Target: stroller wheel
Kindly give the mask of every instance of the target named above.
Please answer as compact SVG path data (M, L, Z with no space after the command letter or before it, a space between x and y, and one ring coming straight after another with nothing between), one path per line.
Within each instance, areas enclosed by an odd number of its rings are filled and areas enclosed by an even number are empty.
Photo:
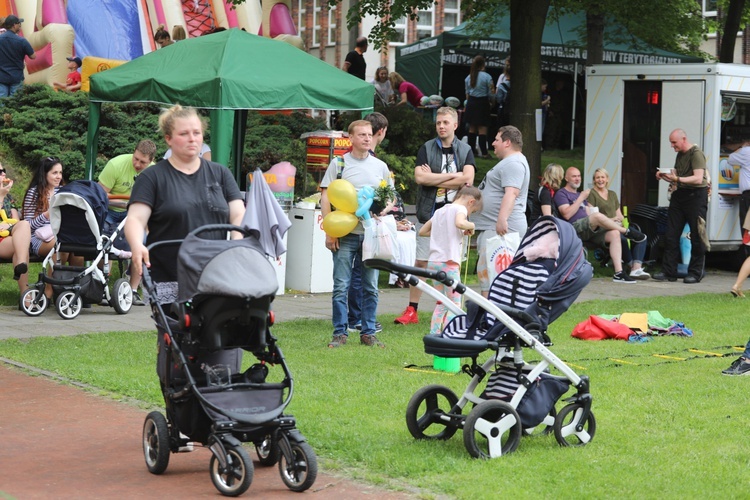
M25 314L32 317L41 315L46 309L49 303L48 299L43 292L35 288L29 288L21 295L20 302L21 308ZM38 300L35 304L34 302Z
M414 439L446 440L451 438L459 428L453 419L448 416L454 409L458 401L456 394L449 388L438 385L430 385L422 388L414 394L407 405L406 416L407 427Z
M278 462L280 449L278 443L271 434L266 435L261 443L255 445L256 452L260 463L263 466L273 466Z
M216 455L212 455L209 468L211 479L217 490L224 496L238 496L245 492L250 486L253 478L254 471L252 462L247 451L241 446L225 445L227 463L226 467L222 467L220 462Z
M470 413L467 418L463 429L464 445L471 456L475 458L495 458L514 452L519 445L522 432L522 424L519 416L511 405L502 401L490 400L477 405Z
M585 422L581 422L581 417L583 413L583 406L578 403L571 403L563 408L556 417L554 425L554 431L556 439L561 446L583 446L589 443L594 437L596 430L596 422L593 412L589 411L588 417ZM576 429L580 424L580 430Z
M65 291L58 296L56 302L57 313L64 319L73 319L79 315L82 308L82 300L80 296L74 300L76 294L72 291Z
M292 442L290 443L293 456L293 460L289 463L283 453L279 455L279 470L281 478L285 485L291 490L297 492L301 492L307 490L316 480L318 467L317 462L317 457L310 445L305 442Z
M118 314L125 314L129 312L132 306L133 298L133 292L127 279L121 278L114 283L111 303L113 307Z
M144 423L143 432L143 449L145 461L148 469L152 474L162 474L167 468L169 461L170 455L168 427L165 417L158 411L154 411L149 413Z

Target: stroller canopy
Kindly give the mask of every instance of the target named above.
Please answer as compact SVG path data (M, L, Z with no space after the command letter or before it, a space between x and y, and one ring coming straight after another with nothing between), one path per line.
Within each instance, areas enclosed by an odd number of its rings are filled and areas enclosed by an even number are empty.
M60 188L53 197L50 206L50 217L51 227L59 242L70 244L95 247L101 250L101 233L108 210L108 199L107 194L97 182L88 180L76 180Z
M278 289L278 281L273 266L265 256L258 240L253 237L236 240L210 240L201 238L194 234L189 234L184 240L178 252L178 302L186 302L199 295L212 295L238 297L254 299L274 295Z

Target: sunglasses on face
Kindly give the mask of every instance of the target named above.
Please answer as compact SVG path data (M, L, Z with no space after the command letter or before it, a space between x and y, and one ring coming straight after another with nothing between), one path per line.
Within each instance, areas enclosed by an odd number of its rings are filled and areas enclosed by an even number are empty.
M5 175L6 173L6 169L2 168L0 168L0 175Z

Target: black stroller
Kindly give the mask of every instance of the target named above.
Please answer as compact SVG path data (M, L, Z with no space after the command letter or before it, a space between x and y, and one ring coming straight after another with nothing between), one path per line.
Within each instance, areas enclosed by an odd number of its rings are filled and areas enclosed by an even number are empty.
M523 239L511 265L493 280L488 299L461 283L450 280L445 275L383 261L367 261L366 265L390 271L439 300L457 314L439 335L428 335L423 338L426 353L447 358L471 358L461 370L473 378L460 399L450 388L431 384L416 392L409 401L406 412L407 427L415 439L447 440L462 428L465 447L474 458L493 458L513 452L519 444L522 434L530 434L542 423L546 434L553 430L560 446L585 445L593 439L596 428L588 377L580 377L546 347L551 344L546 332L547 326L565 312L592 278L592 268L584 256L581 242L571 224L552 217L542 217L531 226ZM440 292L418 280L416 276L438 280L468 298L467 315ZM534 349L542 358L537 364L525 363L523 356L523 347ZM564 400L569 403L557 412L554 405L573 384L577 392ZM493 355L481 365L477 361L479 355L489 350ZM488 383L483 391L476 390L486 377ZM550 375L549 366L557 370L563 375ZM468 415L461 414L471 404Z
M156 289L147 269L143 270L143 284L149 295L159 337L157 368L166 408L166 418L158 411L150 412L144 423L142 439L147 469L154 474L162 474L167 468L171 454L199 444L211 450L209 470L213 484L224 496L237 496L249 489L253 476L253 463L242 442L254 443L261 466L272 466L278 463L281 479L291 491L306 491L315 481L317 474L317 457L298 429L293 416L282 414L293 396L293 380L282 353L269 329L274 322L270 306L278 287L275 271L263 253L258 240L247 231L231 225L208 225L195 230L183 240L159 242L149 246L149 250L165 245L181 245L177 254L178 274L178 301L168 314L156 299ZM201 233L225 237L228 231L240 231L247 237L236 240L200 238ZM241 349L251 353L259 361L241 373Z
M127 314L132 306L132 291L128 279L120 278L115 281L111 294L108 286L110 275L110 253L113 242L121 232L125 222L120 223L112 234L101 234L108 209L108 195L97 182L85 180L78 180L61 187L51 200L50 209L50 221L52 230L56 237L56 244L44 259L38 282L30 286L21 296L21 308L28 316L39 316L46 310L49 302L44 292L47 284L52 286L54 303L58 314L65 319L72 319L78 316L85 305L98 304L104 299L120 314ZM84 258L88 264L84 266L70 266L61 264L58 257L60 252L69 252Z

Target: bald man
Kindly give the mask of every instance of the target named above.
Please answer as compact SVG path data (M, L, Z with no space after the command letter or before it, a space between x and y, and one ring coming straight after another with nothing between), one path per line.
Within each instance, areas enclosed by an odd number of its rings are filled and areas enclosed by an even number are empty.
M579 169L570 166L566 171L565 178L565 187L557 191L554 196L554 202L557 207L561 217L573 225L580 239L584 242L591 242L600 246L609 245L609 251L615 272L612 282L631 284L636 282L622 268L622 257L621 234L635 242L641 242L646 240L646 235L634 229L626 228L589 206L587 200L590 193L590 188L578 193L582 178Z
M684 130L676 129L669 134L670 145L677 154L674 167L670 173L655 172L657 179L668 182L675 188L671 195L668 211L668 225L665 237L665 249L662 265L662 271L652 277L659 281L677 281L677 265L680 260L679 240L685 224L689 225L691 236L691 255L687 276L682 280L686 284L696 284L700 282L704 274L706 246L700 236L699 223L705 228L708 199L708 186L705 154L697 146L690 143Z

